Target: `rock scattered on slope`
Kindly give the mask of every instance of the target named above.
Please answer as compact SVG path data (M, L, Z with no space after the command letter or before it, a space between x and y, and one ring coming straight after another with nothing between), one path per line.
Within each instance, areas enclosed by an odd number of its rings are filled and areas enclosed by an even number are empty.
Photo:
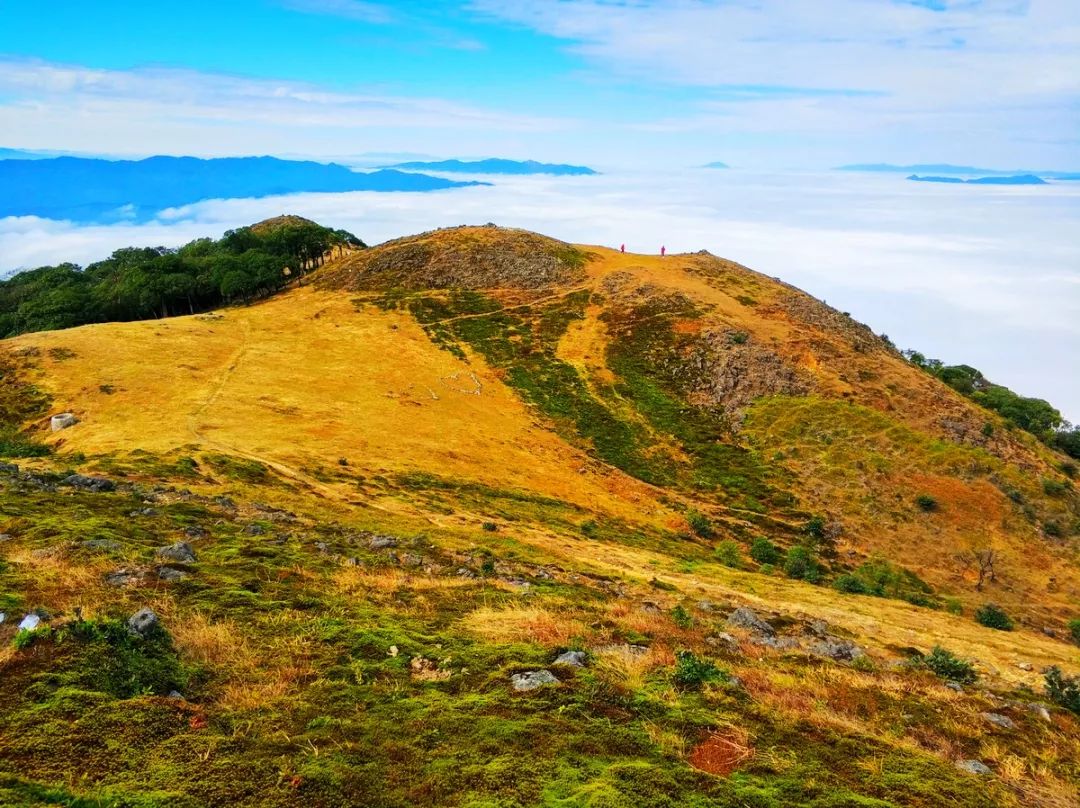
M111 480L101 477L96 477L79 474L71 474L62 481L63 485L95 493L110 492L116 489L116 484Z
M105 574L104 579L105 583L111 586L120 587L129 587L141 585L145 580L145 572L141 570L128 568L120 568Z
M57 432L71 427L78 423L78 419L71 413L62 413L50 417L50 428L52 432Z
M41 623L41 618L36 614L30 613L25 615L18 627L18 631L31 631L37 628Z
M177 542L173 544L156 549L156 556L161 559L179 563L195 563L196 557L193 548L188 542Z
M810 643L808 649L811 653L841 661L850 661L865 655L864 650L854 642L845 639L828 636Z
M993 774L992 770L980 761L971 759L960 761L955 765L963 771L980 776L987 776Z
M549 671L545 670L536 670L515 674L510 677L514 690L519 691L530 691L546 685L559 684L559 680Z
M768 636L774 635L775 631L772 626L757 615L753 610L748 607L739 607L732 612L727 619L727 623L732 626L745 629L752 632Z
M129 630L133 633L146 638L160 626L160 620L154 611L147 607L144 607L129 617L127 624Z
M584 667L586 662L586 653L582 651L572 650L561 654L554 660L554 664L563 664L578 667Z
M1016 728L1015 722L1007 716L1001 714L988 712L981 715L988 722L999 728L1007 730L1012 730Z

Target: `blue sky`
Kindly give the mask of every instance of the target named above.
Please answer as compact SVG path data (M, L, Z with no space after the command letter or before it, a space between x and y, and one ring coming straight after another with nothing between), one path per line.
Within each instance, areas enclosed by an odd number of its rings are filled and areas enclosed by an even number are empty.
M859 161L982 163L999 167L1080 168L1080 5L1073 0L675 0L472 0L462 3L385 3L356 0L193 0L184 4L5 0L0 31L0 128L5 146L134 155L152 153L231 154L259 153L343 157L373 152L536 158L614 166L690 164L718 160L745 166L814 168Z

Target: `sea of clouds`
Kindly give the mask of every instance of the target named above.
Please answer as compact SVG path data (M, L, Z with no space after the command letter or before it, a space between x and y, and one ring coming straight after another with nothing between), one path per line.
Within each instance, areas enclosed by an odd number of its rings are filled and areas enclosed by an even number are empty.
M901 347L915 348L949 362L973 364L994 380L1056 404L1072 420L1080 421L1080 374L1076 374L1080 332L1080 183L1006 187L910 183L900 175L829 173L779 174L699 170L695 171L623 173L581 178L493 177L494 186L428 193L301 194L260 199L212 200L164 212L146 224L79 225L30 217L0 219L0 273L66 261L83 264L104 257L120 246L174 246L286 212L350 230L370 244L446 225L492 223L533 229L574 243L625 245L633 252L678 252L705 249L801 287L892 338Z

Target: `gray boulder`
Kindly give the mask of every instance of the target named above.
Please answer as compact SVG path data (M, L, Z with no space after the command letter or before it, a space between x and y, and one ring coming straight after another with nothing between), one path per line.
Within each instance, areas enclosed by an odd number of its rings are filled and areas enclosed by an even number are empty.
M776 633L771 625L762 619L751 609L747 607L739 607L732 612L727 619L728 625L748 630L752 632L767 635L772 635Z
M120 543L113 540L105 539L92 539L79 542L77 546L83 549L105 552L114 552L119 551L122 547Z
M510 677L512 685L515 691L531 691L546 685L559 684L559 680L549 671L545 670L540 670L536 671L531 671L515 674Z
M11 475L18 475L20 470L19 465L5 462L0 462L0 473Z
M1012 730L1016 728L1015 722L1007 716L997 713L988 713L981 714L984 720L1001 729Z
M174 582L182 580L188 577L189 573L185 572L185 571L163 566L158 569L157 573L158 579L169 582Z
M987 776L993 773L991 769L982 762L977 760L971 759L960 761L956 764L957 768L963 771L980 776Z
M178 542L171 545L156 549L156 556L161 559L178 563L193 563L197 560L192 546L186 542Z
M834 637L825 637L812 642L808 649L811 653L840 661L850 661L865 655L864 650L852 641Z
M89 476L80 474L72 474L65 478L61 484L82 490L97 493L115 491L116 485L113 481L106 478Z
M144 571L126 568L122 568L106 573L104 577L105 583L111 586L122 587L128 587L140 585L145 582L145 576Z
M572 650L561 654L554 660L554 664L563 664L578 667L584 667L586 662L586 653L582 651Z
M729 633L723 632L705 638L705 643L711 647L721 649L733 653L737 653L741 651L738 639Z
M376 550L396 547L398 543L392 536L373 536L368 543L370 548Z
M160 627L160 620L154 611L146 607L144 607L132 615L127 622L128 629L133 633L143 637L147 637Z

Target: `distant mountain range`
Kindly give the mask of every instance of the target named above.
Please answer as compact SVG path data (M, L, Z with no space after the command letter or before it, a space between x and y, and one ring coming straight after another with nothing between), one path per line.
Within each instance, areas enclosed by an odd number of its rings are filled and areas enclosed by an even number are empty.
M387 166L388 169L422 170L452 173L522 175L544 174L568 176L575 175L595 175L599 173L589 167L563 164L553 164L534 161L519 161L492 158L472 161L465 161L454 159L430 162L422 161L405 162Z
M1006 176L993 176L965 179L957 177L937 176L922 176L914 174L907 177L910 181L961 184L996 185L1047 185L1046 181L1037 176L1029 174Z
M72 157L0 160L0 217L28 215L85 222L90 221L147 220L164 209L216 198L250 198L303 192L398 191L427 192L487 183L463 182L422 174L388 170L360 173L338 164L282 160L270 157L254 157L209 159L159 156L136 161L116 161Z
M898 173L939 176L943 175L987 177L996 176L1011 176L1032 175L1042 179L1080 180L1080 172L1049 170L1044 171L1025 169L1002 170L947 164L927 164L901 165L882 163L874 164L853 164L840 166L834 169L838 171Z
M718 162L711 162L703 166L703 168L714 169L728 169L731 167L727 164L722 162L716 161Z

